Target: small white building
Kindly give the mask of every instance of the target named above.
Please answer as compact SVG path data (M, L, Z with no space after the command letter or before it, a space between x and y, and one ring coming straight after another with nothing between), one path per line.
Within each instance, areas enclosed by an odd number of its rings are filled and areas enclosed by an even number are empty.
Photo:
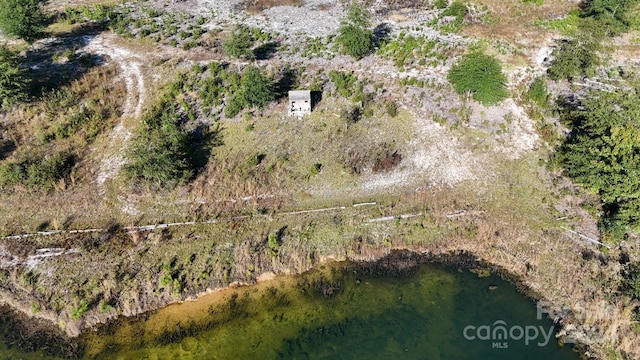
M297 90L288 92L289 98L288 116L295 116L301 118L306 115L310 115L312 110L311 90Z

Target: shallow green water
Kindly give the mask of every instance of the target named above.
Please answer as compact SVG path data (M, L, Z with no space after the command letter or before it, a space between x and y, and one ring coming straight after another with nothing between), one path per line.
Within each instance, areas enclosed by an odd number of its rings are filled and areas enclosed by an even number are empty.
M535 304L517 292L513 286L495 277L480 277L467 271L461 272L431 265L424 265L401 274L371 275L371 269L355 269L343 266L335 267L327 266L298 277L286 277L244 288L232 289L209 295L197 301L167 307L144 319L122 321L86 334L82 339L87 345L86 358L121 359L432 359L578 359L569 347L558 347L554 336L545 341L553 327L549 319L538 319ZM501 338L499 321L503 321L509 339Z

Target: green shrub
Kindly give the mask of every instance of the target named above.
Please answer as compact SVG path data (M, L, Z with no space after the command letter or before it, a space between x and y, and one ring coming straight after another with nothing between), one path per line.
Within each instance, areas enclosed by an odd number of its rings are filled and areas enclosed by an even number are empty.
M561 120L574 126L570 137L558 149L555 161L562 165L565 173L594 193L599 195L603 205L603 215L600 222L603 232L615 240L621 240L628 228L635 231L640 230L640 176L640 163L637 159L640 152L640 121L640 106L637 100L638 90L614 93L602 92L593 92L578 105L574 104L565 105L561 110Z
M261 108L276 99L277 95L274 82L268 77L258 68L253 66L249 66L244 71L239 80L238 88L235 91L229 90L232 95L227 102L225 109L225 116L232 117L236 115L245 108L254 107Z
M583 16L596 20L601 28L605 29L606 34L610 36L614 36L628 30L633 19L629 15L631 8L639 2L636 0L585 0L582 2L583 8Z
M242 76L240 85L244 100L248 106L254 106L261 108L275 99L276 95L275 87L273 81L268 77L258 68L253 66L249 66L244 71Z
M78 319L88 311L89 307L87 301L83 299L78 306L79 307L74 307L71 312L71 319L76 320Z
M21 67L19 59L17 54L4 46L0 46L0 107L7 108L16 103L21 101L25 101L28 97L29 85L29 79L25 70Z
M171 274L172 273L166 272L160 277L159 282L159 286L162 288L166 287L169 285L173 284L173 280L174 280Z
M234 117L241 112L244 108L244 104L242 99L238 96L234 96L230 97L225 106L225 116L228 118L232 118Z
M578 76L595 76L595 68L601 63L598 53L602 48L602 40L607 36L615 36L628 30L636 20L628 14L638 4L638 0L586 0L582 2L581 10L578 17L572 16L578 22L572 38L562 41L559 47L553 53L554 61L548 71L550 78L554 80L566 79L570 80Z
M104 5L100 4L96 4L92 7L84 6L80 8L83 16L89 20L94 21L103 21L108 20L108 16L110 15L111 9Z
M467 15L468 11L468 9L466 5L460 1L454 1L443 13L444 16L452 16L456 18L456 19L463 20L466 15Z
M203 107L217 106L222 104L222 99L226 90L222 79L219 72L214 69L211 72L210 76L205 78L201 80L199 85L200 87L198 94L202 103ZM220 67L220 71L222 71L221 66Z
M67 151L62 151L51 154L39 155L31 155L21 160L9 162L0 165L0 184L7 185L16 185L20 184L34 188L41 188L46 190L52 188L56 181L69 176L77 160L76 155Z
M177 185L184 184L193 178L195 172L192 149L190 145L192 138L191 134L181 127L182 115L177 107L172 103L171 99L164 99L143 118L142 126L132 143L128 156L129 161L124 167L124 173L129 179L141 181L159 188L171 188Z
M396 102L394 101L390 101L385 104L385 110L388 115L393 118L395 118L398 114L398 106Z
M597 51L601 50L600 40L587 33L583 33L574 38L563 40L558 48L553 51L552 55L554 59L552 64L548 70L549 77L553 80L572 79L578 76L591 76L595 74L595 68L601 63Z
M222 45L224 52L229 56L237 58L253 59L254 55L252 50L255 40L251 30L245 26L237 26L230 36Z
M353 87L355 85L357 78L351 73L347 74L339 71L331 70L329 74L329 77L336 87L337 92L341 95L345 97L349 97L352 93Z
M468 12L468 9L466 5L460 1L457 0L450 4L448 8L442 12L438 18L434 20L437 24L441 18L446 16L449 17L453 17L453 20L447 22L439 28L442 33L455 33L459 32L462 28L463 23L466 16Z
M494 105L508 96L505 86L506 77L502 72L502 68L499 62L494 58L479 52L473 52L462 57L457 63L453 65L448 75L448 80L453 84L456 91L461 94L469 92L474 99L486 105Z
M578 29L574 34L572 38L562 40L559 47L552 52L553 62L548 71L550 78L554 80L566 79L570 80L579 76L591 76L595 75L595 69L601 63L598 51L602 50L602 40L605 38L607 31L601 22L592 18L581 18L578 24Z
M43 31L46 19L41 6L42 0L0 0L0 30L7 35L21 38L31 43L43 35Z
M322 168L322 164L320 163L314 163L310 168L309 173L309 177L312 177L317 175L321 172Z
M416 37L402 33L392 41L388 41L381 45L378 51L379 55L393 59L394 65L400 68L413 63L417 60L419 65L423 66L427 63L425 57L436 57L438 53L434 50L437 45L437 41L428 39L424 36L418 36Z
M373 32L370 28L370 15L366 9L353 3L349 8L346 18L342 22L341 26L338 31L338 34L335 38L335 42L338 46L339 51L343 54L351 56L358 60L369 54L373 49Z
M546 83L544 77L537 77L531 84L524 97L542 107L547 107L549 99L549 95Z
M340 117L343 121L347 123L347 125L351 125L354 124L360 120L363 114L363 109L359 106L355 106L353 107L341 110Z
M373 50L372 35L372 31L351 25L346 25L340 28L339 33L335 40L339 47L340 53L351 56L358 60L369 54Z
M440 9L445 9L448 5L449 4L448 0L436 0L434 4L435 8Z
M271 258L275 258L277 255L280 249L280 244L277 233L270 233L267 240L267 246L268 252Z

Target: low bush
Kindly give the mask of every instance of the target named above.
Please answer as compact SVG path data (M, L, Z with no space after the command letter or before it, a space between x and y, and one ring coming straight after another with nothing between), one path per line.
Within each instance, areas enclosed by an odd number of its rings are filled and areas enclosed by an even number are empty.
M0 29L5 35L18 37L32 43L43 35L45 24L47 20L42 8L42 1L38 0L0 0Z
M0 46L0 107L7 108L18 102L27 100L29 88L29 79L26 70L21 67L21 63L17 54L4 46Z
M525 94L525 98L533 102L541 107L545 107L548 105L549 97L550 96L547 87L544 77L537 77L531 84Z
M461 94L469 92L474 99L486 105L493 105L506 98L508 94L505 87L506 77L502 72L501 64L494 58L479 52L473 52L462 57L457 63L453 65L448 75L448 79L453 85L456 91Z
M351 125L354 124L360 120L363 114L363 109L359 106L353 106L355 107L348 108L341 110L340 117L343 121L347 123L347 125Z
M195 174L195 167L191 145L192 135L181 126L185 116L176 105L172 103L171 99L164 99L159 103L143 118L143 124L137 135L132 142L133 146L129 149L128 156L129 161L124 167L125 177L135 181L140 181L158 188L169 188L186 183L192 179Z
M587 34L583 34L574 38L562 40L559 47L551 54L554 58L552 65L548 68L548 75L553 80L570 80L579 76L590 76L594 75L596 66L600 64L600 60L597 53L601 48L600 41L592 37Z
M385 111L390 117L394 118L398 115L399 111L398 112L399 109L398 104L394 101L390 101L385 104Z
M226 41L223 42L222 46L225 53L229 56L236 58L241 58L252 59L254 54L252 50L255 40L251 30L245 26L237 26Z
M6 162L0 165L0 184L7 186L20 185L47 190L52 188L56 182L69 176L77 160L77 155L68 151L62 151L51 154L45 154L31 155L19 160Z
M336 91L341 95L345 97L349 97L352 93L353 88L357 80L355 76L351 73L348 74L343 72L333 70L329 72L329 77L336 87Z
M373 40L373 32L370 27L370 14L365 8L354 3L349 7L347 15L343 21L334 40L338 47L339 51L343 54L351 56L358 60L369 54L373 49L374 45Z
M226 105L225 114L228 118L236 115L245 108L254 107L261 108L276 99L277 93L273 80L267 77L259 68L252 66L248 66L244 71L240 78L237 90L229 92L232 94Z

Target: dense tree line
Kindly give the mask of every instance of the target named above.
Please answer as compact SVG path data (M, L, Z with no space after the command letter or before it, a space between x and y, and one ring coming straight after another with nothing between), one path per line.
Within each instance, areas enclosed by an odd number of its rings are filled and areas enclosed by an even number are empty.
M631 90L620 90L609 92L593 90L576 101L560 101L561 119L572 127L571 133L557 150L552 163L560 165L566 175L600 197L602 204L600 225L606 240L620 240L630 231L640 231L640 104L637 100L639 88ZM603 41L633 28L635 20L631 10L637 4L637 0L586 0L581 5L580 16L577 29L569 38L563 40L553 54L554 61L549 70L549 77L554 80L571 79L596 75L596 68L604 63L598 53L604 48Z
M568 175L591 191L599 195L603 205L602 228L611 238L620 239L627 230L638 230L640 218L640 104L638 100L638 90L622 92L593 92L578 104L565 104L562 109L562 118L572 124L573 130L567 140L558 150L556 159Z

